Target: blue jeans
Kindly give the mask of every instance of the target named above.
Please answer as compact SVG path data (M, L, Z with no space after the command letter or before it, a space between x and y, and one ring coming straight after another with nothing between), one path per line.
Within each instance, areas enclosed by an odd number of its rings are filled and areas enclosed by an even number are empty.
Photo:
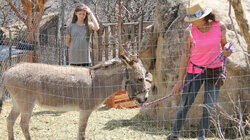
M213 115L213 111L211 111L214 107L214 102L216 102L219 94L220 87L209 84L207 80L206 81L205 76L206 75L202 74L199 76L193 81L183 89L183 93L181 95L181 100L179 104L174 122L172 133L171 135L174 136L179 136L180 131L186 119L186 116L196 97L198 92L204 82L205 93L204 94L204 100L203 104L208 107L203 107L203 113L199 126L198 135L199 139L203 139L201 138L207 136L208 132L209 132L210 122L209 115ZM185 83L186 83L192 79L196 74L187 73L186 77L185 78Z

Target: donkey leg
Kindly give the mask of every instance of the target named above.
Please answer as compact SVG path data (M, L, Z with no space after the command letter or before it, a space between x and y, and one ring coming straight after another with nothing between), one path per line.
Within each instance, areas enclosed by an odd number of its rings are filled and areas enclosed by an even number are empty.
M24 135L26 139L26 140L30 140L31 138L30 139L29 127L29 123L31 116L31 112L26 112L28 113L21 113L21 117L20 126Z
M90 110L82 110L80 111L79 124L79 129L78 136L78 140L84 140L86 135L85 136L85 131L87 126L87 122L90 115L92 111Z
M24 92L24 93L20 98L19 96L19 100L17 100L18 107L21 113L21 117L20 126L24 135L26 139L26 140L30 140L31 138L30 139L29 127L29 123L32 113L34 105L35 100L35 96L31 93L33 92Z
M9 140L14 140L14 136L13 127L17 118L20 114L20 112L14 104L13 105L12 109L8 117L7 118L7 123L8 137Z

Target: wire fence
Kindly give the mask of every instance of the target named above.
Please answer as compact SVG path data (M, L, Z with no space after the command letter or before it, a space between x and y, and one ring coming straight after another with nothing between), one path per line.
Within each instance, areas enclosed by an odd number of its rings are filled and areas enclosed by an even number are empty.
M27 31L9 31L0 35L4 36L1 39L1 47L6 53L1 55L3 60L9 57L12 58L13 55L27 52L28 51L32 52L34 50L40 53L41 57L41 62L48 64L58 64L56 65L68 64L68 49L65 45L65 36L61 36L57 37L56 35L56 29L47 29L47 34L42 33L34 35L39 38L38 42L34 41L30 41L26 39ZM118 51L117 28L117 24L104 24L102 28L97 32L92 32L87 39L91 41L90 42L89 46L91 50L91 55L93 60L93 64L97 64L98 62L108 60L113 58L118 57ZM125 51L129 51L134 54L136 53L140 41L139 36L140 32L138 23L125 23L123 26L123 30L124 34L120 37L123 39L122 45ZM146 22L145 26L147 25L152 22ZM55 32L53 35L51 32ZM8 35L5 34L8 33Z
M29 125L25 124L23 120L19 118L15 121L15 115L11 114L14 118L8 117L12 107L12 103L7 97L3 106L0 119L0 139L7 139L8 133L12 132L6 126L10 127L14 122L18 122L14 127L14 135L16 139L24 139L25 137L22 132L29 126L31 138L38 139L76 139L78 134L80 124L88 124L85 133L87 139L165 139L172 131L178 106L181 99L186 99L187 108L191 108L188 114L184 125L180 134L182 139L193 139L198 137L198 133L199 123L202 115L202 111L207 110L207 114L212 114L210 117L211 128L207 129L210 133L208 137L212 139L249 139L249 68L244 69L246 50L243 48L235 48L238 57L234 57L238 62L241 61L240 68L236 66L228 66L226 84L219 90L213 88L212 93L220 92L218 102L215 103L215 107L202 103L216 98L206 97L209 93L203 89L208 87L205 77L197 77L197 84L204 84L200 90L182 94L182 98L178 95L145 107L116 109L108 107L107 105L102 103L120 88L124 79L133 76L133 71L123 71L118 67L120 63L116 61L120 54L119 49L119 44L127 56L137 56L140 50L146 50L149 52L140 57L145 67L153 76L154 80L149 94L148 102L151 102L170 94L174 84L178 81L176 73L180 70L179 62L181 58L183 41L181 37L176 41L170 42L158 40L158 43L149 43L144 40L148 35L157 34L167 35L179 32L184 33L185 28L175 28L160 32L151 32L148 25L152 24L152 21L143 21L127 23L123 23L121 29L121 43L118 39L118 23L101 23L101 29L97 32L92 32L89 39L92 65L97 65L104 61L101 66L99 66L91 72L69 66L69 49L65 45L65 30L66 28L62 10L61 16L56 19L54 23L50 23L35 35L36 42L27 40L27 31L16 31L10 30L0 33L0 45L1 77L4 72L18 63L24 62L39 63L43 64L37 67L32 64L17 68L9 75L14 77L11 82L7 84L12 91L14 93L19 91L22 96L18 98L17 94L12 94L15 103L26 104L28 108L33 108L33 113ZM67 108L69 110L80 110L80 114L76 111L65 112L63 111L45 109L33 103L35 93L40 104L50 106ZM92 86L81 84L92 78L85 75L100 78L92 80L96 83ZM100 95L88 96L84 100L81 98L83 93L101 93ZM84 117L83 112L86 116L91 113L89 120L79 120L79 118ZM79 103L86 102L83 107L79 109ZM142 84L132 83L132 87L139 86ZM26 117L30 117L28 112L22 112ZM187 98L184 97L189 94L194 96ZM218 54L218 50L209 52ZM117 100L124 100L124 96ZM196 97L195 102L190 101ZM208 115L203 118L208 120ZM14 114L17 113L14 107ZM70 81L76 81L71 84ZM94 104L99 107L93 107Z
M144 139L145 137L155 139L164 139L171 131L175 119L174 114L178 107L178 98L156 103L156 105L141 108L116 110L103 105L93 112L88 122L86 133L87 138L92 139L116 139L120 138L125 139ZM215 109L207 109L214 115L211 119L212 126L209 130L211 138L227 138L231 139L248 137L249 122L247 122L249 115L248 111L249 97L249 84L243 80L249 80L249 73L236 74L229 71L226 84L220 91L220 97ZM59 38L55 35L43 34L39 34L39 42L30 42L24 39L27 33L23 32L9 32L9 36L5 34L1 42L1 74L10 67L21 62L32 62L56 65L68 65L67 60L68 55L67 48L60 40L65 40L65 36ZM78 125L78 112L67 112L50 111L44 110L38 106L35 106L33 116L29 126L31 129L31 137L45 139L49 138L68 139L76 138ZM46 79L47 84L41 88L53 91L50 93L44 93L39 96L61 97L65 98L63 105L67 105L67 99L74 99L81 95L81 91L89 91L91 87L87 87L79 84L73 86L79 86L75 92L66 81L66 76L74 70L69 67L54 66L61 68L52 70L46 66L31 70L38 73L41 71L48 73L53 73L54 79L61 74L65 76L61 81L51 81L51 79ZM93 33L91 40L91 52L94 65L101 61L109 61L117 58L119 54L118 49L119 45L117 39L117 34L112 34L112 26L104 26L103 34ZM211 106L206 106L200 101L196 102L192 105L192 109L181 132L182 138L194 138L198 136L198 123L201 117L202 108L208 108ZM157 74L168 77L167 73L172 73L180 69L177 65L167 66L162 62L169 61L173 63L181 58L181 50L182 40L172 45L177 47L170 52L174 55L160 55L161 62L154 70L150 71L157 78ZM132 55L137 54L139 49L156 47L153 45L144 46L139 42L138 31L132 32L134 27L136 31L138 24L128 24L127 30L127 34L122 34L124 51ZM109 84L103 85L100 79L93 89L100 89L104 87L110 90L102 90L106 97L87 98L93 102L104 101L108 95L116 92L116 87L119 87L119 83L113 83L109 80L119 79L118 77L109 79L104 78L107 71L102 70L95 73L95 75L102 76L102 80ZM155 81L149 96L151 101L171 93L170 92L160 90L156 93L155 87L167 86L166 90L170 89L177 81L176 77L163 80ZM2 113L6 116L1 118L3 123L2 126L7 125L5 120L11 107L11 103L8 99L3 107ZM13 85L14 89L29 92L36 92L38 91ZM18 138L23 138L20 128L15 127L15 136ZM154 62L153 52L141 60ZM44 98L50 105L53 101L55 106L60 106L60 101L55 101ZM8 129L1 128L1 136L7 136ZM202 95L207 93L200 89L197 99L202 100ZM77 97L69 97L65 96L72 90ZM114 67L114 70L110 69L108 70L119 76L120 72ZM52 93L61 92L65 90L68 91L62 95L49 95ZM21 84L26 82L30 86L27 81L21 79L17 83ZM29 100L28 105L32 106L31 96L28 96ZM160 46L169 45L169 42L163 42ZM202 82L204 79L200 77L196 80ZM194 91L187 94L192 94L197 95ZM236 51L243 53L240 48ZM37 85L39 88L40 83L32 83ZM163 48L162 53L168 51ZM219 53L215 51L209 53ZM51 86L56 88L51 90ZM23 102L27 102L24 97ZM160 119L151 119L149 118L159 118ZM62 118L65 122L61 123ZM147 113L138 113L141 111ZM144 32L143 36L148 33ZM72 110L78 109L73 107ZM87 112L92 110L86 109ZM80 72L77 76L81 76Z

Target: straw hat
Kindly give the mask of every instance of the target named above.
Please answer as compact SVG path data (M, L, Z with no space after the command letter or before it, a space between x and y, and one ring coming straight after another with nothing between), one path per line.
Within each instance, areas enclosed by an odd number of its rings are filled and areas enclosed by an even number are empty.
M204 1L202 0L191 0L190 4L188 4L188 6L186 8L186 16L184 20L187 22L190 22L203 18L212 12L212 9L207 7L206 6Z

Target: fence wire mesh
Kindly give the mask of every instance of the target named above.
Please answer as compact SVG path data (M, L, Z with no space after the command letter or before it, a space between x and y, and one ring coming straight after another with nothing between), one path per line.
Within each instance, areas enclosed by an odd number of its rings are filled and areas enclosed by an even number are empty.
M74 77L67 77L73 74L77 81L78 77L86 76L84 70L79 73L77 68L67 66L67 47L62 43L57 40L64 40L55 35L43 34L39 34L39 43L26 41L25 38L26 32L10 32L9 35L5 35L1 42L1 73L21 62L33 62L52 65L53 66L43 65L34 68L30 70L31 75L39 77L39 73L52 76L46 79L41 79L37 81L36 77L30 77L25 72L31 64L24 66L26 69L19 68L12 76L16 78L16 84L9 83L9 87L19 91L22 98L16 98L21 103L26 104L29 109L35 107L29 125L31 137L45 139L49 138L64 139L71 139L77 137L79 115L76 111L69 112L51 111L44 109L33 103L33 94L38 94L44 104L56 107L60 106L66 107L70 110L78 110L80 102L85 101L80 98L85 91L90 92L91 90L104 95L89 97L84 98L89 101L81 110L81 112L92 112L92 110L87 108L98 102L101 103L119 89L122 75L116 65L108 68L108 71L104 69L97 70L93 74L98 78L94 86L83 85L80 83L71 83L66 81ZM164 103L157 103L159 107L149 106L144 108L118 109L111 108L102 103L91 115L88 121L82 122L88 124L85 136L89 139L116 139L122 137L122 139L144 139L145 137L155 139L164 139L171 131L175 119L173 115L178 106L177 101L174 100L170 101L164 101ZM240 86L227 86L219 91L225 93L223 98L228 98L231 100L221 100L216 104L216 108L209 109L209 106L195 102L192 106L192 110L201 110L202 107L207 108L215 116L211 118L212 128L209 129L211 138L242 138L243 135L237 130L242 129L247 130L249 124L245 122L248 116L248 108L244 108L249 102L248 98L243 99L236 97L235 92L242 96L249 91L249 86L247 84ZM109 26L99 37L97 33L92 35L91 44L93 63L96 64L101 61L110 62L118 57L118 48L117 35L112 34L112 30ZM137 54L139 49L142 49L156 46L146 45L139 47L138 34L129 32L121 36L124 40L123 48L127 54ZM181 134L184 139L197 137L197 129L200 115L194 116L187 117L186 122ZM176 83L177 79L167 80L155 82L150 95L151 101L170 93L170 91L165 93L154 93L155 84L159 87ZM171 52L178 55L161 55L162 61L174 61L181 57L181 46L182 42L181 40L176 44L171 44L180 47ZM159 73L163 74L181 70L178 66L168 67L164 67L165 63L161 63L158 68L150 72L154 74ZM2 126L6 126L6 118L11 109L12 104L11 100L7 97L2 110ZM249 79L249 74L234 75L232 74L227 77L232 81L236 81L245 79ZM139 112L151 112L155 110L164 110L169 111L169 113L155 114L165 119L158 119L150 113L147 115ZM15 138L24 138L20 128L16 124L15 129ZM8 133L7 129L1 128L1 135L5 137ZM153 57L148 56L141 61L153 61ZM201 90L197 94L204 94L204 98L207 93ZM231 108L231 113L223 107L227 106ZM196 92L191 92L187 93L196 96ZM199 77L197 80L202 82L203 78ZM110 74L115 77L104 77ZM24 117L30 113L22 113ZM72 93L75 96L67 96ZM237 52L242 52L240 48ZM70 104L77 105L72 107ZM213 54L218 52L209 52ZM21 93L27 93L22 96ZM162 43L163 46L168 44ZM29 87L38 88L33 89Z
M7 139L8 135L11 131L11 128L14 124L14 137L17 139L25 139L24 133L28 128L32 139L76 139L78 136L78 131L84 128L87 123L85 134L86 138L95 140L104 139L165 139L172 131L176 113L181 99L186 99L185 104L189 104L182 110L187 110L191 108L188 114L183 128L180 133L182 139L194 139L198 137L198 133L199 123L202 115L202 111L207 110L206 113L211 114L210 118L211 128L206 130L210 131L208 139L240 139L249 138L249 69L245 70L228 68L226 84L220 89L211 89L211 94L203 90L210 87L205 82L204 77L198 77L195 84L204 84L198 92L191 91L145 107L115 109L107 105L107 99L116 93L125 84L124 80L133 79L128 94L133 93L133 88L145 87L149 83L138 83L138 71L124 71L125 65L118 60L119 54L119 49L117 29L117 24L109 23L103 23L100 31L91 33L89 47L92 61L92 65L97 67L91 70L80 67L69 66L69 48L65 46L66 36L59 33L58 27L50 27L36 35L34 38L39 38L37 42L27 40L27 31L10 31L3 33L0 32L0 42L1 80L4 72L11 68L6 75L7 83L0 84L8 87L9 92L4 91L4 101L1 113L0 122L0 139ZM152 21L143 23L144 32L140 31L140 23L131 23L123 24L122 29L123 34L121 35L123 51L129 56L138 56L139 52L147 50L149 53L144 54L140 57L143 62L140 68L148 69L155 79L151 84L148 102L154 101L171 93L173 86L177 81L176 73L181 69L179 63L181 56L183 40L180 37L177 42L172 42L162 41L161 44L147 43L143 37L153 34L169 35L178 32L184 33L185 28L171 29L164 31L155 33L148 30ZM120 105L127 100L127 96L116 97L117 101ZM219 91L220 92L218 101L214 105L208 102L213 100ZM237 54L244 54L247 52L241 48L234 48ZM236 59L244 63L245 59L244 55L239 55ZM28 64L16 65L23 62L30 62L33 64ZM167 50L166 46L175 46ZM212 51L208 52L218 54L218 51ZM142 75L148 75L142 71ZM65 31L66 26L61 30ZM191 101L196 97L195 102ZM134 105L134 101L129 103ZM182 112L181 116L186 115ZM40 107L38 104L44 104ZM88 120L84 119L90 116ZM31 121L27 123L30 117ZM65 108L61 110L57 108ZM17 116L21 113L21 117ZM204 119L208 119L207 115ZM50 108L43 108L45 106Z

